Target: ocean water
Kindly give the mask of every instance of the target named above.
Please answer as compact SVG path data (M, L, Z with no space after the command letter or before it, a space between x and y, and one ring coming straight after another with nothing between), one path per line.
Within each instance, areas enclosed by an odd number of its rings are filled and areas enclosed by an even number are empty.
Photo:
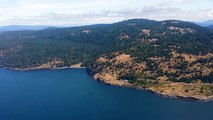
M85 69L74 69L52 70L19 71L13 71L4 69L0 69L0 120L213 120L213 102L202 102L178 99L167 98L145 91L143 91L127 88L118 87L106 85L93 80L87 73Z

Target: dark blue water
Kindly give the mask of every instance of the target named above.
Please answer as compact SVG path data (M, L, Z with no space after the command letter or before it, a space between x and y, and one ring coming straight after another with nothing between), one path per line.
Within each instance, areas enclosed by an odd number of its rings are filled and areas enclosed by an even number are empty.
M0 63L3 59L4 58L0 56Z
M2 69L0 69L0 120L213 120L213 102L201 102L181 100L166 98L147 92L133 89L116 87L105 85L93 80L86 72L84 69L75 69L53 70L21 71L13 71Z

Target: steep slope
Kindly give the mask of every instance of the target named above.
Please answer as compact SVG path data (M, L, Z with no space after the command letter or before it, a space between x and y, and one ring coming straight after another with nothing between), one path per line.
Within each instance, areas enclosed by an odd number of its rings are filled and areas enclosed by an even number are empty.
M49 67L59 67L70 66L77 63L82 63L82 65L87 67L92 76L96 79L109 84L147 89L163 95L195 98L203 100L212 99L213 91L213 32L209 29L190 23L176 20L162 21L161 22L143 19L133 19L129 20L107 25L97 25L77 27L68 28L50 29L38 31L6 32L0 34L0 56L4 57L0 63L3 66L15 69L24 69L43 68L39 66L48 64Z

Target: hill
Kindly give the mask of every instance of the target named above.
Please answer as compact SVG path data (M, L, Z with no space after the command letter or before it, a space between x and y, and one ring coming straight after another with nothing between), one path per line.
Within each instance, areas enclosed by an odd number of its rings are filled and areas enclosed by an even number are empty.
M162 21L156 21L144 19L133 19L107 25L95 25L78 27L46 29L38 31L5 32L0 34L0 56L4 58L0 63L2 66L14 69L24 69L47 68L70 66L79 63L88 68L88 72L96 79L112 85L125 86L150 90L163 95L172 96L186 97L204 100L211 99L213 95L213 42L213 31L204 27L202 27L192 23L174 20Z
M213 20L208 20L206 21L205 21L201 23L196 23L199 25L204 26L208 26L213 25Z

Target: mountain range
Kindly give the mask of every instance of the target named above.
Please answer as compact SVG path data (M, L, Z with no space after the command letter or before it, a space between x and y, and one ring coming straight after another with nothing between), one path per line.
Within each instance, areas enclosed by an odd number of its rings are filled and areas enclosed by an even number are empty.
M51 26L39 26L25 25L12 25L8 26L0 26L0 32L9 31L16 31L31 30L41 30L45 28L49 28Z
M196 23L199 25L204 26L209 26L213 25L213 20L208 20L200 23Z

